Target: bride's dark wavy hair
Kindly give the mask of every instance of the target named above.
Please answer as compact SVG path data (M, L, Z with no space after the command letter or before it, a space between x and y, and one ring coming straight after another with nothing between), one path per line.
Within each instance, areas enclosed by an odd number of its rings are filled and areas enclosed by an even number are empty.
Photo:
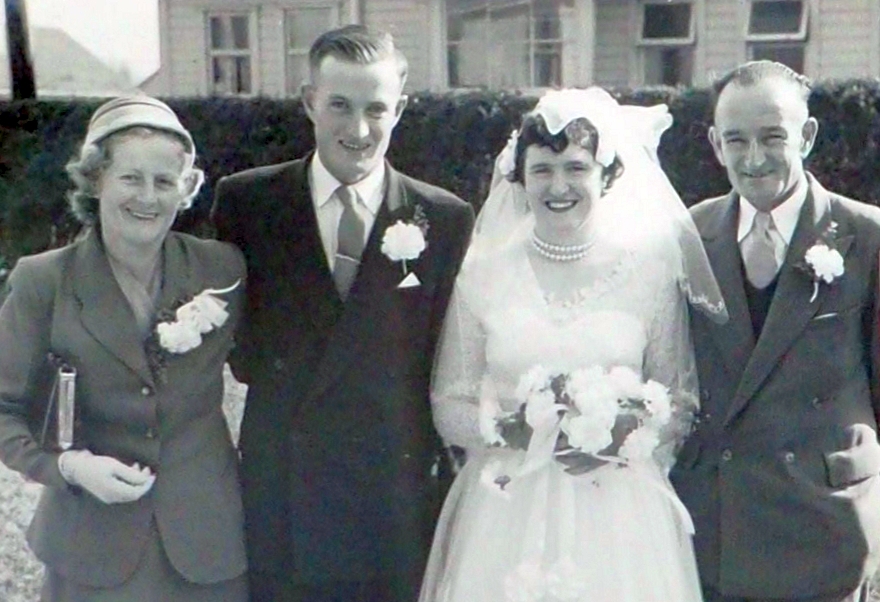
M572 121L561 131L554 135L549 132L543 117L539 114L527 114L523 119L514 154L514 170L510 176L510 180L524 185L525 156L527 148L532 145L536 145L548 148L557 153L561 153L571 144L575 144L590 152L595 157L599 135L597 130L587 118L579 118ZM617 154L610 165L603 168L602 174L604 185L603 192L607 192L624 171L624 165Z

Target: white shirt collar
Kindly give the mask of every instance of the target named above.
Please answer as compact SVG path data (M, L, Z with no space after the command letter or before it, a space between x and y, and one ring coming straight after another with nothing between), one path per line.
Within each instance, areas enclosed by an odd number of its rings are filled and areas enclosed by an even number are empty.
M311 178L312 196L317 207L321 208L334 197L335 191L343 184L329 172L321 160L318 152L316 151L310 167L311 171ZM385 175L385 165L383 161L379 167L355 184L351 185L360 200L373 216L377 215L378 211L383 199L383 187Z
M798 191L780 205L770 212L773 220L774 225L786 244L790 244L803 206L809 191L809 184L805 183ZM757 209L744 197L740 195L739 202L739 221L737 237L737 241L741 242L752 228Z

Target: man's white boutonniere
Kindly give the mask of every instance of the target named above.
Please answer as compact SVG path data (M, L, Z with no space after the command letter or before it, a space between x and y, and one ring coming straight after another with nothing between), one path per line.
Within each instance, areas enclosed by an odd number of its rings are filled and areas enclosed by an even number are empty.
M401 261L404 278L397 287L402 288L420 285L419 279L414 274L410 274L408 270L407 261L413 261L419 258L421 254L427 247L426 235L429 227L428 222L421 205L416 205L412 219L408 221L398 220L386 229L383 236L381 248L382 253L392 261Z
M221 289L207 289L194 296L192 300L178 307L172 320L160 320L156 325L156 332L160 347L168 352L176 354L183 354L199 346L202 342L202 335L222 326L228 318L228 313L225 309L228 303L216 296L231 292L240 285L240 280L229 287Z
M803 263L798 266L812 278L814 287L810 302L814 302L817 297L820 283L824 283L830 285L845 273L844 261L843 257L836 247L835 243L837 232L837 223L832 221L826 231L813 246L806 251Z

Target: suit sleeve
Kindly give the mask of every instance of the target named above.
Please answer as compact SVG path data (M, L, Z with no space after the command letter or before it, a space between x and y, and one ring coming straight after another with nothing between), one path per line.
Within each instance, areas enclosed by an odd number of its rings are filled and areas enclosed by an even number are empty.
M20 261L9 277L9 293L0 309L0 368L0 461L10 468L43 485L59 487L68 486L57 467L58 454L44 451L30 430L27 417L33 410L30 404L46 404L46 399L34 399L39 372L45 368L49 344L54 295L45 278L41 279L27 259ZM39 408L41 416L46 408Z
M475 218L473 209L471 205L462 203L455 205L451 215L448 233L450 238L448 246L448 258L434 300L434 305L432 309L432 331L431 350L436 349L455 282L457 276L469 244Z
M233 182L225 177L220 179L217 185L214 202L211 211L211 220L216 230L217 238L221 241L231 243L244 253L247 252L246 236L240 215L241 207L240 200ZM227 360L237 380L244 382L248 380L243 359L244 353L241 345L246 344L248 325L247 297L245 297L245 308L237 325L236 336L237 345L233 348Z

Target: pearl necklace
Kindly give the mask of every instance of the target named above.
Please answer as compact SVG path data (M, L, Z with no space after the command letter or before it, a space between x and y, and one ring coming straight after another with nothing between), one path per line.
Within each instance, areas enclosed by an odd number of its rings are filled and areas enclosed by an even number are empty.
M541 256L552 261L561 262L568 262L580 260L586 256L593 244L592 242L576 245L558 245L549 243L543 240L534 232L531 239L531 241L534 247Z

